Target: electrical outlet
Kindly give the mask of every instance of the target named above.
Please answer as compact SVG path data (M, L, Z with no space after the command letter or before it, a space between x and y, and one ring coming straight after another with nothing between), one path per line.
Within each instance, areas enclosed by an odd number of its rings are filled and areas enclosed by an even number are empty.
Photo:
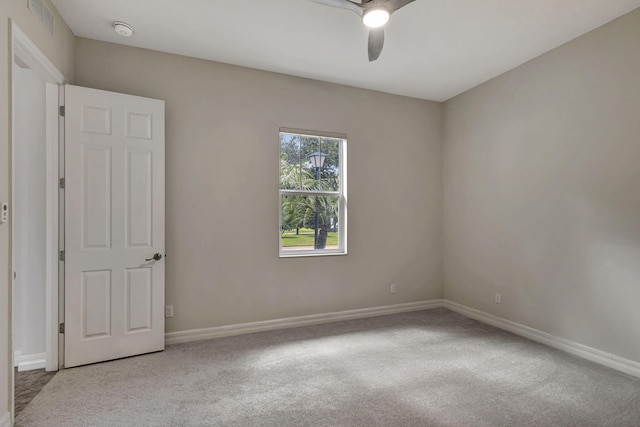
M396 284L394 283L390 285L390 293L392 294L396 293Z
M5 202L1 202L0 205L0 223L4 223L8 221L9 217L9 213L8 204Z
M173 306L171 305L167 305L165 308L165 317L168 318L172 318L174 315Z
M501 294L499 293L495 293L495 303L500 304L501 304Z

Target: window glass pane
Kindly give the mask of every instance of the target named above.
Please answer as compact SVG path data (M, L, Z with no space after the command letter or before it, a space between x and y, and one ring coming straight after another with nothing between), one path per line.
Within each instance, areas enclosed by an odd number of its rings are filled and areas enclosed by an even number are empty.
M283 133L280 133L280 156L281 160L280 171L280 189L331 191L339 191L340 184L339 180L340 174L340 139Z
M325 154L324 161L320 174L321 178L320 189L322 191L340 191L340 185L339 179L340 175L340 140L331 138L322 138L320 142L320 151Z
M297 190L301 189L301 185L300 146L300 136L286 133L280 133L280 189L286 189Z
M314 161L320 152L320 138L312 136L302 135L300 137L300 148L301 170L302 177L301 186L303 190L313 190L317 189L317 184L316 179L319 169L314 166Z
M311 196L281 195L281 214L282 218L281 241L282 251L303 250L334 250L339 248L339 235L340 229L338 221L339 215L339 196Z

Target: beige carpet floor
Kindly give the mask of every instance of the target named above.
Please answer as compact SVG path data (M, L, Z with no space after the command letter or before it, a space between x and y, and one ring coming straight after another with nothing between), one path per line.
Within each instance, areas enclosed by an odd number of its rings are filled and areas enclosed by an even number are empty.
M485 325L445 309L431 310L168 346L164 352L60 371L17 418L16 426L438 426L640 426L640 379L625 375Z

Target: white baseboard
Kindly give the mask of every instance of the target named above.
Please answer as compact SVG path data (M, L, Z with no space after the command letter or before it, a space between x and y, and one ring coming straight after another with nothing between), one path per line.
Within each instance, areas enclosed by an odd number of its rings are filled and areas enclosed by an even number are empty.
M582 358L633 376L640 377L640 363L633 361L565 339L538 330L500 317L447 300L432 300L425 301L369 308L319 314L215 327L167 333L165 335L165 341L166 345L260 332L364 318L444 307L487 324L491 325Z
M46 363L46 353L32 354L24 355L19 352L15 352L14 357L14 364L20 372L25 371L40 369L45 369Z
M13 366L14 368L18 366L21 354L21 351L14 351Z
M223 337L290 328L364 318L436 308L443 306L443 300L432 300L377 307L319 314L247 323L166 333L165 340L166 345Z
M521 324L496 316L447 300L443 300L443 306L451 310L482 322L499 328L563 351L579 357L636 377L640 377L640 363L633 361L562 338L558 337Z
M9 412L5 412L1 418L0 416L0 427L11 427L11 416Z

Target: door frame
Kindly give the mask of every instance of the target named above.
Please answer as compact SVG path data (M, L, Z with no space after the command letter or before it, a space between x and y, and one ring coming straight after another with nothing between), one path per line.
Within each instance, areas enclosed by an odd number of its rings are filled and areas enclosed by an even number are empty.
M60 226L64 221L64 216L60 209L63 205L60 201L62 197L59 187L59 179L61 172L60 152L63 147L63 129L59 112L61 87L66 81L64 76L29 38L14 20L10 20L11 34L11 112L12 116L10 148L11 156L11 187L10 206L12 218L15 213L14 199L15 191L15 108L15 88L13 76L13 68L16 55L41 75L47 82L45 87L46 95L46 200L46 257L45 336L46 360L45 364L47 370L57 371L59 367L59 335L58 331L60 282L59 277L60 263L58 253L62 246L63 235ZM11 272L15 271L14 260L14 221L11 220L10 240L11 244ZM16 386L12 368L11 373L12 390ZM10 335L13 336L13 313L10 322ZM11 355L13 356L13 338L10 341ZM11 409L13 414L14 393L12 393ZM13 301L13 284L10 288L11 301Z

